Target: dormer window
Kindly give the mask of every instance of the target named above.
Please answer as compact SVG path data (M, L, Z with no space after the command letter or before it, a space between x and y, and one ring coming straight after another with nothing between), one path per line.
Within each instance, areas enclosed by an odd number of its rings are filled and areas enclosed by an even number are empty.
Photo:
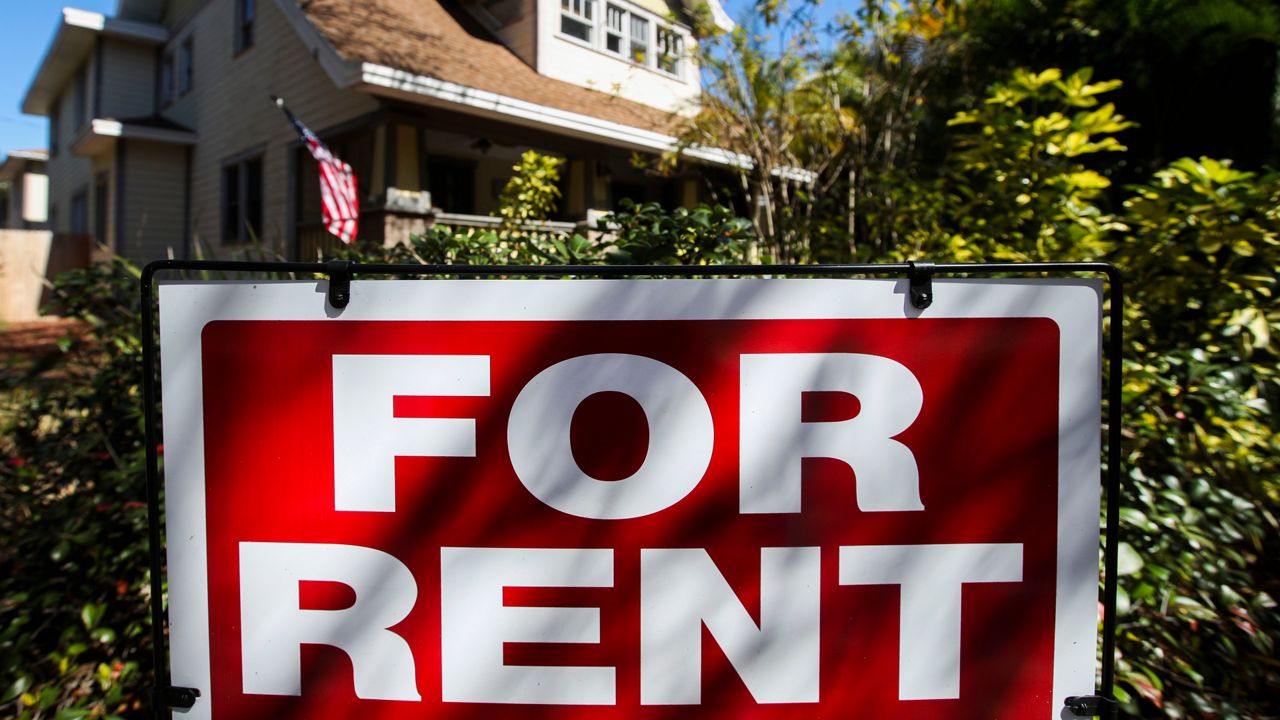
M561 32L568 36L573 37L588 43L592 43L594 26L593 15L594 0L561 0L562 13L561 18Z
M588 45L598 50L649 69L682 79L683 69L684 36L674 28L665 24L646 12L629 8L620 0L604 1L604 14L596 12L593 0L561 0L561 37Z

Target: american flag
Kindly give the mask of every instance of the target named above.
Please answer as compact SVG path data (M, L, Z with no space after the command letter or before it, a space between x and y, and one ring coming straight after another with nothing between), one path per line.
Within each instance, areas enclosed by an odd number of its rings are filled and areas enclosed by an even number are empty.
M327 230L346 244L351 244L356 238L358 226L359 206L356 178L350 166L336 157L324 143L306 126L291 113L280 98L274 98L277 104L295 127L310 153L319 165L319 179L323 210L323 219Z

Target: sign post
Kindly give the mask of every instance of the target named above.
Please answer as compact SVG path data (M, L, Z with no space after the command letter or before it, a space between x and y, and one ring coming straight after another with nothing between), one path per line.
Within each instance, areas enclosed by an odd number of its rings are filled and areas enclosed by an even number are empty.
M159 291L171 665L166 701L193 718L342 717L560 718L869 716L891 718L988 717L1059 718L1070 698L1095 695L1102 290L1101 281L936 279L905 279L349 280L338 308L325 299L326 282L165 283Z

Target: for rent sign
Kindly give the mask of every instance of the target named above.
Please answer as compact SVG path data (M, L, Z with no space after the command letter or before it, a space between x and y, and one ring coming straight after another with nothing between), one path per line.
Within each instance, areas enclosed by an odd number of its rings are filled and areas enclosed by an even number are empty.
M640 718L694 717L1057 718L1067 695L1091 694L1094 683L1099 482L1099 286L1085 281L936 281L936 304L922 313L909 306L905 280L477 281L358 281L345 311L328 310L315 283L168 284L160 292L173 681L202 691L189 716L221 718Z

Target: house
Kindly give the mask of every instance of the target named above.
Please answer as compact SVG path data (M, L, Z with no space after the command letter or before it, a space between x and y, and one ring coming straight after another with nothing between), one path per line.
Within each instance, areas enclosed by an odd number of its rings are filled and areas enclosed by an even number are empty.
M47 172L48 153L44 150L12 150L0 165L0 323L32 321L39 318L39 310L50 300L47 282L58 273L89 264L91 256L91 244L87 235L66 233L55 236L49 229L49 186ZM80 216L75 225L83 226L85 219Z
M46 169L48 154L43 150L13 150L0 165L0 229L46 229L48 225L48 181Z
M633 155L654 156L673 147L672 121L700 95L690 11L680 0L121 0L114 17L68 8L23 102L23 111L49 117L49 222L54 232L84 231L130 258L234 256L260 243L287 257L311 258L334 240L323 231L316 166L270 97L278 95L356 171L361 199L361 239L393 243L437 221L466 225L490 224L497 197L519 155L528 148L566 158L559 221L579 221L626 198L693 204L705 190L699 169L660 179L636 168ZM716 0L698 8L724 27L730 24ZM733 161L726 154L704 149L692 155L711 165Z

